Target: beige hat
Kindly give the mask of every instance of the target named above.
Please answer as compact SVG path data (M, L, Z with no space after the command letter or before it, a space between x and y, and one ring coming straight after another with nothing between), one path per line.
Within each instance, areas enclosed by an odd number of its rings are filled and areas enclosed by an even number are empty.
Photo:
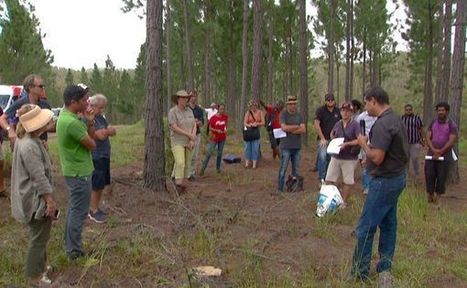
M27 133L32 132L33 132L45 126L49 123L53 116L53 112L51 110L45 109L41 109L38 105L34 105L35 107L30 111L24 114L19 117L19 121L22 125Z
M287 96L286 104L297 104L297 97L295 96L288 95L290 96Z
M191 95L186 92L188 91L184 90L180 90L178 91L174 94L178 97L191 97Z

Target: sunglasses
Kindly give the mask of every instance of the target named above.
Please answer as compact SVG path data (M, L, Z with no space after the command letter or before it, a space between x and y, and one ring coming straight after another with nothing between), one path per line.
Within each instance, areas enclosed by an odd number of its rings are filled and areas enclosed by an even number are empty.
M46 86L42 84L40 85L35 85L35 87L40 87L38 88L44 89Z

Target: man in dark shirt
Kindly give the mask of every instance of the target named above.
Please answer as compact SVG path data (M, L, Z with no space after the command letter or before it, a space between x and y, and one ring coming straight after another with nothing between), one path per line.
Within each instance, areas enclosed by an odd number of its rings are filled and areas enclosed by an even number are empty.
M200 144L201 140L200 129L204 124L205 112L198 104L198 96L196 91L191 91L191 97L189 101L189 106L192 111L195 118L196 123L197 127L196 138L195 145L193 149L193 153L190 171L189 180L192 181L195 179L196 163L198 157Z
M423 123L420 117L413 113L413 106L410 104L406 104L404 108L405 114L401 117L403 122L404 122L407 133L408 140L409 146L409 158L413 169L415 180L417 180L419 173L419 155L422 147L424 147L424 136Z
M48 102L44 100L45 96L45 86L41 77L37 75L28 75L23 82L23 88L27 93L27 97L22 97L11 105L0 118L0 128L7 130L10 141L10 145L13 149L16 136L15 127L17 122L16 111L20 108L25 104L35 104L44 109L52 109ZM47 127L47 131L51 132L55 131L55 123L51 122ZM39 138L45 142L47 141L47 133L43 133Z
M316 164L317 162L318 178L322 182L326 177L326 173L330 159L330 157L327 153L327 147L329 143L330 139L330 134L336 122L338 122L341 118L339 109L336 106L336 102L333 94L329 93L325 95L325 105L317 109L314 121L314 127L318 136L317 137L318 142L317 157Z
M279 120L280 114L284 107L284 101L278 101L274 106L271 104L266 105L263 101L259 100L260 104L266 111L266 119L265 123L267 132L268 132L269 138L270 143L273 154L273 160L278 156L280 157L280 152L279 148L280 142L280 138L275 138L273 131L275 129L282 128Z
M104 114L107 102L107 98L101 94L97 94L89 98L89 102L95 114L95 130L94 137L96 145L96 149L91 151L94 168L92 176L92 188L90 206L88 217L93 221L97 223L104 223L108 215L99 208L104 188L111 184L110 167L110 161L111 147L109 137L116 135L116 128L109 126Z
M297 98L294 96L287 96L286 109L283 110L280 115L280 122L281 128L287 135L280 141L280 149L281 151L280 156L281 162L278 177L278 190L280 194L284 189L284 181L289 159L292 165L292 177L298 177L298 164L300 156L301 142L302 134L306 133L305 123L302 115L297 111Z
M370 115L378 117L369 134L369 144L367 136L359 135L357 141L366 154L368 163L367 168L371 176L368 194L356 230L357 241L353 257L352 276L364 280L368 280L372 252L373 238L378 226L380 229L380 235L378 248L380 257L376 270L379 274L379 287L392 287L393 278L390 272L396 243L397 221L397 207L398 199L406 184L406 168L408 160L408 147L407 136L403 122L393 111L389 104L388 94L380 87L371 87L365 93L365 107Z

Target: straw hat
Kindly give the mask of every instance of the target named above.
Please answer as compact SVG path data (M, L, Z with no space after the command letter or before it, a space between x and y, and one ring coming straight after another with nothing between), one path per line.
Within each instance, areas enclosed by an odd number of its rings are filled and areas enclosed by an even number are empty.
M19 121L22 125L27 133L32 132L33 132L47 125L52 118L54 113L50 110L46 109L41 109L39 106L35 105L35 107L30 111L24 114L19 117Z
M286 104L296 104L298 103L297 98L298 97L290 95L286 97L288 98L287 99Z
M191 97L191 95L186 92L188 91L184 90L180 90L178 91L174 94L178 97Z

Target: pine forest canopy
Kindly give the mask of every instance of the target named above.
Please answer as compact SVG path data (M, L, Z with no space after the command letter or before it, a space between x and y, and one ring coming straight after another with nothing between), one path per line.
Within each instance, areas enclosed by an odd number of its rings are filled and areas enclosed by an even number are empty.
M192 87L198 91L201 104L205 105L212 102L224 102L231 117L239 122L249 98L255 97L270 103L291 94L308 97L309 117L322 101L325 92L333 92L341 103L344 99L362 98L362 93L369 85L381 85L388 90L395 105L400 107L407 102L413 103L419 113L431 114L434 101L451 98L452 76L447 79L440 76L449 74L454 48L445 39L454 37L456 26L457 1L413 0L396 1L397 8L406 11L407 18L405 23L390 21L394 11L388 11L386 0L363 1L351 0L321 0L305 1L316 9L316 16L306 16L306 29L300 33L299 1L283 0L242 1L232 0L175 1L163 1L162 74L162 99L165 111L169 107L168 94L179 89ZM67 83L88 82L93 89L106 95L110 98L109 114L113 122L129 123L141 120L145 98L146 65L145 44L141 43L140 53L134 70L117 69L108 54L104 67L83 68L79 71L54 67L53 51L45 49L42 42L45 34L34 14L35 8L24 0L4 0L0 23L0 84L19 84L28 73L41 74L47 80L47 93L53 105L61 107L61 92ZM138 16L145 17L146 1L122 1L122 13L136 11ZM395 51L397 43L393 37L395 30L406 31L403 35L411 50L407 53ZM300 77L303 73L300 43L301 36L305 39L306 91L302 92ZM312 51L321 51L319 58L310 57Z

